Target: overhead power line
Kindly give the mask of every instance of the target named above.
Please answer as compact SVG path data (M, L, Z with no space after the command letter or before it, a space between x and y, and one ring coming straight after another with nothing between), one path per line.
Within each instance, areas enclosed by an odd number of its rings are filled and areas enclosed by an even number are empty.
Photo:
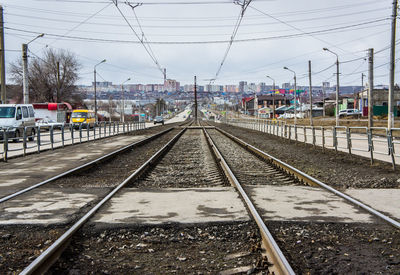
M252 0L243 0L243 3L239 2L240 1L235 1L235 4L237 4L241 6L241 10L238 17L237 22L232 33L230 40L229 40L227 48L225 52L222 60L215 75L213 79L210 80L209 84L213 83L218 77L221 71L227 57L232 45L237 33L241 23L246 10Z
M96 12L88 17L84 20L80 22L75 26L67 31L63 34L64 36L70 33L75 30L79 27L84 24L92 18L94 17L110 6L112 3L107 4L107 5ZM54 40L54 41L48 44L49 46L59 40L57 39Z
M287 39L306 36L311 34L315 35L320 34L324 34L337 32L341 32L345 30L355 30L359 29L370 28L372 24L380 22L389 20L389 18L382 19L374 20L371 21L339 27L309 32L285 35L274 36L253 38L241 39L236 39L234 43L243 42L251 42L267 40ZM135 32L136 35L139 41L111 39L95 38L75 36L64 36L59 34L49 33L44 32L45 35L50 37L52 36L66 38L72 40L84 41L93 42L110 42L136 44L145 44L139 40L141 40L140 36ZM146 44L161 44L171 45L180 44L213 44L230 43L231 39L229 40L218 40L196 41L150 41ZM32 31L24 29L13 28L9 27L5 27L5 29L21 32L35 34L39 34L43 32ZM362 27L362 26L370 25L368 27ZM380 26L379 24L374 26Z
M121 10L118 6L118 0L112 0L116 7L119 12L128 25L144 48L159 70L163 75L164 72L157 59L150 47L148 46L149 44L147 41L147 45L145 44L138 34L134 29L127 18L125 16Z
M322 42L330 46L335 46L329 42L314 36L312 33L307 33L305 32L301 29L286 22L267 13L256 8L252 6L249 7L267 16L268 17L272 18L277 21L290 27L304 34L306 34L321 42ZM337 48L345 52L349 52L348 51L336 46L336 48Z

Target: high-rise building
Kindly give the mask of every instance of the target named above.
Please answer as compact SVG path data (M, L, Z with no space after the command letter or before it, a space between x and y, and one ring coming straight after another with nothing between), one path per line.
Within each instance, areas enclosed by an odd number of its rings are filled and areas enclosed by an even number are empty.
M239 84L239 92L242 93L247 92L248 88L247 85L247 81L240 81Z
M178 81L171 79L166 79L164 83L164 91L166 91L170 92L179 91L180 87L180 83Z

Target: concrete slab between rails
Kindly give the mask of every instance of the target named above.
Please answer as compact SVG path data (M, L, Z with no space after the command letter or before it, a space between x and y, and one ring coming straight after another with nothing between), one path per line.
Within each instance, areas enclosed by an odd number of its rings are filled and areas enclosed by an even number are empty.
M112 198L107 207L103 208L92 221L93 223L120 224L155 224L178 223L188 224L236 221L242 221L249 220L248 214L244 205L233 188L229 187L217 187L213 188L199 188L185 189L181 188L149 189L144 190L142 189L131 188L122 190L116 197Z
M354 223L371 223L376 220L371 215L348 203L333 194L319 188L302 186L259 186L255 187L247 187L256 206L260 210L260 214L265 220L278 221L333 222Z
M35 154L20 158L13 159L6 163L0 163L0 197L6 196L14 192L43 181L56 175L100 157L117 149L147 137L146 135L139 135L137 136L120 136L89 142L67 147L53 151L47 151L39 154Z
M64 189L49 188L45 189L41 188L11 200L4 203L0 204L0 225L31 224L56 224L69 222L76 217L74 215L82 208L100 196L104 196L109 190L104 188L95 188L85 191L76 189L62 188Z
M400 189L347 189L345 193L350 196L371 207L395 219L400 220Z

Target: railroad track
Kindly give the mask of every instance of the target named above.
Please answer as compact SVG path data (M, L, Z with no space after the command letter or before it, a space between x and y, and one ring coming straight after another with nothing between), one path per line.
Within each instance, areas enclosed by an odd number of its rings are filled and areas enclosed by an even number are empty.
M226 169L232 174L232 180L243 195L243 200L252 202L250 209L256 208L261 214L262 219L270 228L295 271L300 273L317 271L323 273L362 270L369 270L371 262L374 266L381 265L375 271L386 270L391 267L398 271L400 267L392 267L393 256L399 249L399 239L394 245L377 243L374 256L367 257L362 261L349 264L353 260L345 258L355 254L355 258L364 252L357 253L353 246L361 247L373 239L379 240L379 236L384 240L388 238L393 239L399 231L391 227L400 228L399 222L352 198L336 190L281 161L269 155L226 132L218 129L208 131L217 151L220 151L221 158L225 158ZM374 260L382 250L392 251L384 255L388 257L380 263ZM335 256L324 254L337 253L341 250L353 252ZM356 208L349 212L348 204L353 204ZM313 245L316 240L322 240L320 245ZM311 256L321 254L320 260ZM321 187L329 192L320 192ZM363 208L364 212L359 212L359 208ZM323 262L329 257L329 263ZM385 225L382 221L387 222L390 226ZM351 222L351 217L356 218ZM333 234L332 238L326 237ZM342 243L338 246L335 242ZM327 246L329 251L325 251Z
M162 270L179 272L190 271L223 272L230 274L241 272L272 272L283 274L313 270L336 272L335 261L343 262L341 257L332 257L328 264L321 259L304 262L297 248L290 244L306 243L307 237L302 236L301 229L311 235L313 224L322 225L319 237L330 234L333 229L322 230L326 225L321 214L309 209L310 214L318 217L311 222L287 219L267 221L272 211L265 210L255 194L261 193L259 188L279 188L280 192L286 188L297 188L306 192L303 183L311 180L299 171L287 173L289 167L245 144L221 131L196 127L188 127L174 131L172 139L153 155L149 156L146 162L118 184L106 185L102 200L94 206L86 205L85 214L62 235L61 227L52 227L54 239L40 241L48 244L40 247L43 253L36 257L22 273L26 274L41 272L48 269L54 273L64 272L71 269L83 273L90 271L97 273L133 272L152 273ZM253 218L249 217L237 202L237 197L228 182L238 189ZM392 232L377 221L370 218L372 226L389 239ZM163 214L157 215L145 212L152 207ZM317 194L331 202L336 200L326 195ZM356 219L370 215L355 212ZM274 200L269 197L263 197L264 203ZM60 260L55 262L64 249L66 250ZM266 252L260 247L262 237ZM324 243L316 237L313 243ZM194 206L197 214L189 213ZM338 223L337 217L329 223ZM325 215L327 220L332 219L330 215ZM273 227L268 231L266 224ZM307 255L314 253L310 248ZM293 269L288 263L295 264ZM285 236L291 232L294 236ZM123 173L124 168L116 173ZM69 186L64 182L59 185ZM274 234L279 240L273 239Z

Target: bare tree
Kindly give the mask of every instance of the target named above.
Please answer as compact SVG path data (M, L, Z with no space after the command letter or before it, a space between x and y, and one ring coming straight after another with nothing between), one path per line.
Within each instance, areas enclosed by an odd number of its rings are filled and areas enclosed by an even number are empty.
M79 96L75 95L75 84L78 79L78 72L81 66L74 54L64 50L60 50L46 49L43 54L43 58L31 58L28 70L28 75L30 102L51 102L74 101L79 100ZM22 92L22 59L10 64L10 70L11 78L15 83L21 87L21 94ZM58 67L59 69L59 78L58 75Z

